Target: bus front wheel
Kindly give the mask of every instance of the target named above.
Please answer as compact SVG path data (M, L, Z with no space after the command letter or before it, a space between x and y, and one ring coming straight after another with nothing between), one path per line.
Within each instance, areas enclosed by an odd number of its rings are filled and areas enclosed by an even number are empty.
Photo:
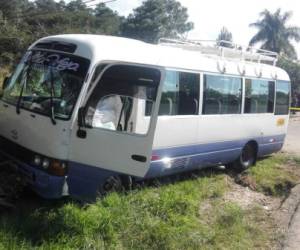
M100 193L105 195L106 194L112 192L120 192L125 190L129 190L133 187L132 186L133 181L131 176L125 175L116 175L112 176L109 176L105 181L100 190Z

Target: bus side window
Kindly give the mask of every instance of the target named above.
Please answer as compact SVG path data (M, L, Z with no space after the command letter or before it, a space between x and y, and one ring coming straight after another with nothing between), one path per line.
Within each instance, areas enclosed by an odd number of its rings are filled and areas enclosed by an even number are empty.
M199 102L199 89L200 75L198 74L183 72L179 72L179 96L178 111L178 115L194 115L198 114Z
M175 71L166 71L165 82L164 80L163 86L160 104L159 109L159 114L160 116L165 115L176 115L178 112L179 87L178 84L178 73Z
M290 83L286 81L277 81L276 86L276 98L275 111L275 115L286 115L289 113L290 97Z
M199 93L200 75L195 73L182 72L169 70L166 73L165 82L164 80L160 105L159 110L159 115L162 116L167 115L171 116L180 115L197 115L199 110ZM147 106L146 107L146 115L148 115Z
M242 79L237 77L233 77L212 75L207 75L207 73L204 77L204 87L203 110L203 114L209 115L218 114L241 114L242 92Z
M273 113L274 109L274 101L275 83L272 81L263 80L251 79L246 79L245 84L245 104L244 113Z

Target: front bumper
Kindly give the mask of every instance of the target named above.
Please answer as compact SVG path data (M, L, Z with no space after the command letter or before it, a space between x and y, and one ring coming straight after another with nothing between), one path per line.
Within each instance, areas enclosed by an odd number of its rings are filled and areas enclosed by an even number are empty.
M66 178L66 176L54 176L27 164L18 161L6 153L0 151L0 154L9 159L13 162L12 164L15 169L19 172L24 179L26 183L30 186L32 190L42 197L48 199L58 199L64 196L68 195L68 188Z
M66 179L68 177L64 176L53 176L40 170L25 164L17 164L18 170L19 170L26 181L35 192L42 197L48 199L57 199L62 197L68 195L68 191Z

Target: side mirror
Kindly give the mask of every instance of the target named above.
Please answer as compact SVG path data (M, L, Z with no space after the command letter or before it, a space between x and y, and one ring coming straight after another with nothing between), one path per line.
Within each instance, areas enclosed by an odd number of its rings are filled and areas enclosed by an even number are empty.
M3 81L2 88L3 91L8 85L10 80L10 77L5 77Z
M78 111L78 127L85 127L86 123L85 125L85 109L84 107L80 107Z
M87 134L85 130L81 129L84 128L86 126L85 121L85 109L84 107L80 107L78 111L78 115L77 120L78 124L77 137L82 138L86 138Z

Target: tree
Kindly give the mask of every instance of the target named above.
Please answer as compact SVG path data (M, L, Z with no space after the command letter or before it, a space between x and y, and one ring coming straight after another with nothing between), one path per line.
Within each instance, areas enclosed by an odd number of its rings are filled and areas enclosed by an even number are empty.
M95 17L95 21L94 25L96 30L95 29L95 33L100 34L115 35L119 34L121 22L122 22L123 18L119 16L117 12L115 12L102 3L99 3L94 10L93 13Z
M68 1L67 5L64 1L46 0L37 0L33 1L25 0L14 0L8 1L4 0L0 0L0 66L4 65L8 66L16 62L32 42L42 37L51 35L67 33L87 33L100 34L115 35L119 34L120 26L123 19L115 12L101 3L97 5L95 9L90 8L86 5L86 1L78 0Z
M299 100L300 103L300 66L299 62L294 61L283 57L280 57L278 61L278 66L283 69L286 70L291 80L292 93L292 97L297 97Z
M262 43L261 49L271 50L278 53L281 55L285 55L292 58L298 58L294 47L291 43L291 40L300 41L300 28L295 26L288 26L287 23L292 16L292 12L286 12L282 13L280 8L274 13L269 12L271 11L265 10L259 14L261 19L254 23L250 24L250 27L254 27L258 29L258 32L254 35L250 41L249 45L254 45L258 43Z
M225 27L223 27L220 32L217 38L217 41L219 45L225 47L232 48L232 44L224 42L221 41L227 41L232 43L233 41L232 33L228 31L229 30Z
M123 36L138 39L149 42L155 43L162 37L177 38L181 36L187 32L193 29L193 23L188 21L188 17L187 8L183 7L180 3L175 0L145 0L140 7L134 9L133 14L129 15L122 25L121 29L121 33Z

